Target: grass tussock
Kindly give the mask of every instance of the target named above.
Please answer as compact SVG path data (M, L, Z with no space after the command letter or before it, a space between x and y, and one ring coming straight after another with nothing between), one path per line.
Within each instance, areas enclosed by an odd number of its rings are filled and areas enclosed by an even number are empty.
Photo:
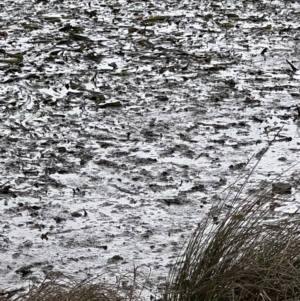
M141 301L145 300L142 296L143 292L150 289L149 278L150 274L148 275L141 271L142 266L134 267L132 272L117 277L115 284L104 283L99 280L99 277L91 278L87 278L81 281L75 280L59 272L56 276L51 275L45 278L42 284L38 285L33 285L27 293L21 295L19 291L14 291L3 293L0 297L0 301L81 301Z
M172 267L164 295L164 301L251 301L300 300L300 219L297 219L298 211L285 215L275 215L276 208L281 206L291 196L284 191L274 190L274 183L272 187L266 187L247 197L241 202L237 202L240 192L235 196L232 207L225 202L219 205L217 211L202 221L177 261Z
M102 284L98 283L96 284L89 280L80 281L75 282L71 280L65 276L54 279L45 279L42 284L32 286L27 294L15 298L11 296L3 297L2 301L6 300L25 301L92 301L109 301L107 300L115 301L120 300L116 290L107 285Z

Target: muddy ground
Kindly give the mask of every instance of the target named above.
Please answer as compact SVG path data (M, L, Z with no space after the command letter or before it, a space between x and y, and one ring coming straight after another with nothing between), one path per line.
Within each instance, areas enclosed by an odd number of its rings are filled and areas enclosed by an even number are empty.
M296 1L106 1L12 1L4 0L0 6L0 127L1 196L0 205L0 281L4 290L41 282L46 275L62 272L77 277L100 275L107 280L133 269L133 265L141 265L149 274L155 290L163 284L170 264L185 241L214 204L227 195L226 187L251 170L257 160L264 156L248 184L253 188L263 181L266 186L279 174L299 161L300 142L298 128L300 118L299 103L299 26L300 4ZM293 196L286 206L276 209L275 214L293 212L298 206L297 187L293 185ZM296 167L287 174L286 182L296 183L299 176Z

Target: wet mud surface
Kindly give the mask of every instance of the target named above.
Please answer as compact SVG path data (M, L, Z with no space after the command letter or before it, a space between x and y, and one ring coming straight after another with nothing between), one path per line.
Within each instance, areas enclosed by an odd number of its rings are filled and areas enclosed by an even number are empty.
M80 4L75 1L4 1L0 6L0 119L0 162L1 166L0 209L0 282L7 289L41 281L46 274L58 271L80 277L101 274L112 279L116 274L132 270L134 263L151 270L151 278L155 284L162 284L170 263L199 222L225 194L223 190L240 176L248 172L258 158L264 156L250 183L254 187L263 180L267 182L299 160L299 66L299 3L291 1L215 1L91 1ZM297 208L297 197L278 211L288 212ZM290 175L290 183L297 179L297 170ZM273 141L267 152L263 152Z

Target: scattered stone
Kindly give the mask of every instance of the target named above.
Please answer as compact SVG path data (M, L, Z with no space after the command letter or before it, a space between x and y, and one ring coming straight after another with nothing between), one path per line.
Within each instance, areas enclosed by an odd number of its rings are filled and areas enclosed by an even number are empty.
M287 158L285 157L281 157L277 159L282 162L286 162L287 160Z
M21 248L24 247L25 248L29 248L33 246L33 242L31 240L27 240L23 242L20 246Z
M166 199L162 199L162 201L164 201L168 206L173 205L181 205L182 203L180 199L178 198L168 198Z
M118 262L123 260L123 256L122 258L120 255L116 255L112 257L107 260L108 265L109 264L118 263Z
M198 184L189 189L189 192L204 192L205 190L205 186L202 184Z
M22 277L26 277L33 273L31 269L32 267L32 265L27 265L29 266L24 266L16 270L15 272L21 276Z
M288 183L279 182L277 183L273 183L272 186L272 192L276 193L277 194L291 194L292 192L292 186Z
M82 216L83 215L79 212L74 212L70 214L72 215L70 216L77 218Z
M246 165L246 163L238 163L234 165L230 165L229 168L230 170L234 171L243 169Z
M66 221L66 219L58 216L57 216L53 218L57 224L61 223L65 221Z

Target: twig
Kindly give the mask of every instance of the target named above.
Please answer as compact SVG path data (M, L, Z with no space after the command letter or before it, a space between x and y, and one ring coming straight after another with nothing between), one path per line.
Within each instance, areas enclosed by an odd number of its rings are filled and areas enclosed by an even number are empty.
M11 181L10 179L9 181L5 182L5 183L0 185L0 189L1 188L5 185Z

